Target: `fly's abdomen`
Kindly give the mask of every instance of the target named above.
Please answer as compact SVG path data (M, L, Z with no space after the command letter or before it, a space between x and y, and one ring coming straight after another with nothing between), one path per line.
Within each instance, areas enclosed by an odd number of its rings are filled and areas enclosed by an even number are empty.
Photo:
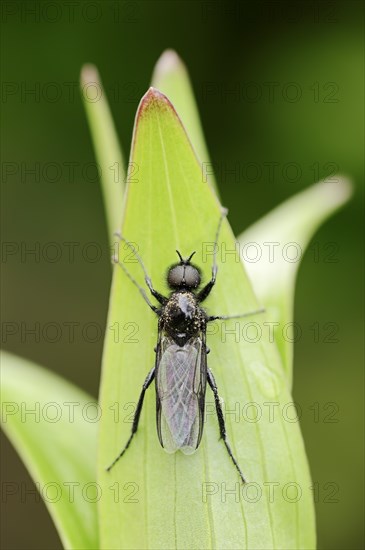
M179 450L186 454L193 454L200 442L202 426L202 418L201 403L199 396L202 390L200 361L201 357L201 340L198 338L182 347L173 342L169 338L165 338L165 346L161 345L162 351L158 367L156 382L157 397L159 402L158 413L158 431L161 444L168 453L173 453ZM166 346L167 340L170 344Z

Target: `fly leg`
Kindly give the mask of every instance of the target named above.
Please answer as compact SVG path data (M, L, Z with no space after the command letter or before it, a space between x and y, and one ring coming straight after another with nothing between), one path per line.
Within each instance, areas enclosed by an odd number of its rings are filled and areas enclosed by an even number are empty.
M131 434L125 446L120 453L106 470L109 472L116 463L123 455L129 446L137 430L141 412L142 410L145 393L147 389L150 385L154 378L155 374L155 367L153 367L147 376L144 382L137 406L133 421L132 427Z
M213 265L212 272L212 276L211 280L207 283L197 295L198 302L202 302L207 298L216 282L217 269L217 265Z
M248 483L242 472L233 454L230 446L227 440L225 422L221 405L217 387L215 379L211 370L207 367L207 379L210 386L214 394L215 404L218 420L221 438L222 438L228 453L232 460L243 482Z
M167 303L167 298L153 288L152 282L148 274L145 266L141 258L133 244L123 237L118 231L113 234L122 242L124 242L133 253L141 267L144 273L146 283L152 295L163 305ZM131 275L123 263L119 262L118 258L115 254L113 257L113 262L118 264L124 271L130 279L137 287L145 300L151 308L157 313L157 308L150 303L143 288L139 285Z
M230 315L225 316L225 315L214 316L210 316L207 318L207 322L210 322L216 320L227 320L231 319L242 318L266 312L265 308L262 308L248 312L240 314Z
M127 276L138 289L143 298L149 307L158 315L160 315L160 309L151 303L143 287L141 287L129 272L126 268L123 263L119 262L117 256L113 256L112 261L117 265L124 271Z
M198 302L202 302L207 298L216 282L216 278L218 269L217 264L217 256L218 244L219 236L223 220L227 216L228 210L222 207L221 211L221 215L219 220L214 242L213 255L212 278L202 289L197 295Z
M145 281L152 295L157 299L160 304L164 305L167 303L168 299L160 293L153 288L152 282L148 275L146 273L145 277Z

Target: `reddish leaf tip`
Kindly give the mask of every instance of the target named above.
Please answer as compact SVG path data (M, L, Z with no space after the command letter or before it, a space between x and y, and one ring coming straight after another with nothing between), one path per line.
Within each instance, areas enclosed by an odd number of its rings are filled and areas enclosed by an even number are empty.
M141 100L138 110L137 116L137 120L141 118L145 113L154 109L157 107L161 108L162 107L171 109L175 111L174 107L169 100L164 94L154 87L150 87Z

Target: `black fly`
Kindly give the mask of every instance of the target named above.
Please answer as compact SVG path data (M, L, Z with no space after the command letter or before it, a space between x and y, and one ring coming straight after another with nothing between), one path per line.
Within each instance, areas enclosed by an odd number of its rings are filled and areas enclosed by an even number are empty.
M130 437L121 452L107 469L109 471L127 450L137 430L146 390L155 378L156 393L157 432L162 447L170 454L179 450L186 454L194 454L200 443L203 430L206 385L207 381L213 392L221 437L230 456L244 483L246 480L233 454L227 439L225 423L217 387L214 377L207 364L207 355L209 351L206 345L206 335L207 323L219 319L228 319L242 317L262 312L262 309L245 314L230 316L209 316L200 305L209 295L216 281L217 269L216 257L218 240L222 222L228 211L224 210L220 218L215 238L213 257L212 278L200 291L197 290L201 282L201 276L199 268L191 262L194 252L185 260L177 250L180 261L169 268L167 275L167 282L172 292L167 298L154 289L142 260L132 244L118 233L117 237L133 251L144 272L146 283L152 295L159 302L160 307L153 306L144 289L136 282L123 263L119 262L117 257L113 258L139 290L147 304L158 315L158 333L155 364L145 379L135 413Z

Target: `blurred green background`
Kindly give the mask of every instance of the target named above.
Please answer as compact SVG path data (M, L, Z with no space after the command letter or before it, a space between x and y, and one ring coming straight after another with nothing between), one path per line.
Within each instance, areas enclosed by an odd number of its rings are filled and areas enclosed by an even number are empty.
M129 151L134 115L140 98L148 87L155 62L166 47L175 48L188 66L210 152L215 165L223 202L230 210L229 218L236 234L286 198L336 169L352 178L356 190L352 201L317 233L301 267L296 294L295 318L302 328L302 336L295 346L294 398L302 410L301 423L316 491L319 549L363 548L363 302L362 205L364 136L363 131L363 2L278 2L164 1L77 2L2 2L2 166L3 280L2 323L14 323L16 334L3 333L3 347L46 366L97 396L102 348L102 331L105 324L111 273L105 218L89 132L78 90L79 71L84 62L94 62L99 68L126 157ZM5 499L2 532L3 549L54 549L62 546L43 504L31 492L33 483L9 443L2 437L2 480L22 482L23 492ZM21 334L23 329L37 324L50 327L46 337ZM76 323L74 339L70 338L66 323ZM57 250L50 243L61 245L61 257L49 262ZM63 243L75 243L74 262L69 259L70 246ZM335 403L337 422L327 422ZM40 258L24 252L39 246ZM56 323L62 332L57 335L47 323Z

